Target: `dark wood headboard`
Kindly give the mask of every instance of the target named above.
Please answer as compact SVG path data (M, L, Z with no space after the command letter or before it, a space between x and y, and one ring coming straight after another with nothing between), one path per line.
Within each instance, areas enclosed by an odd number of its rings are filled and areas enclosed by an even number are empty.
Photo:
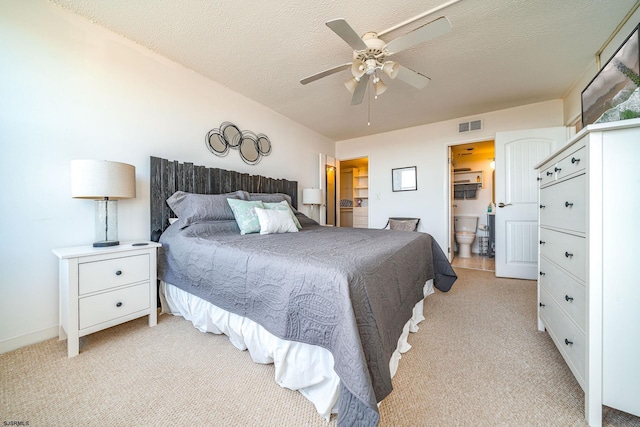
M196 166L192 163L165 160L151 156L150 161L150 205L151 227L151 240L157 241L162 233L168 226L172 212L165 200L175 192L180 191L201 194L221 194L241 190L256 193L281 193L288 194L291 198L293 207L297 209L298 191L297 181L291 181L247 174L202 166Z

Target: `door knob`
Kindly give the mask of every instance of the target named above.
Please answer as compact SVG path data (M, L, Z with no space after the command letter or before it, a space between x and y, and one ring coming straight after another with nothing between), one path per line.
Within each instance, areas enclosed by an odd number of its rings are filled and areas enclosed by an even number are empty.
M505 208L503 207L508 206L513 205L509 203L507 204L506 204L502 202L501 201L498 205L499 208Z

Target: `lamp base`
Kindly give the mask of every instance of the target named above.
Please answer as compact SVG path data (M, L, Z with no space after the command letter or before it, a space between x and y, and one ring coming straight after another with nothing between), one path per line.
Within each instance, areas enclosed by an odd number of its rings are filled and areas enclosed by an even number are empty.
M93 247L105 247L116 246L120 244L119 241L99 241L93 243Z

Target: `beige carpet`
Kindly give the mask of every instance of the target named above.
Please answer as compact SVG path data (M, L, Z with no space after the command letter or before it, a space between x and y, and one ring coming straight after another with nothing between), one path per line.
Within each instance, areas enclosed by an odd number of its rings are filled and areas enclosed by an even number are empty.
M298 393L275 385L273 366L253 364L247 352L239 352L225 337L201 333L182 318L162 315L157 327L148 328L145 317L83 338L80 356L70 359L66 358L66 343L55 339L0 355L0 426L12 421L22 421L32 426L335 426L335 419L328 423L319 417L311 404ZM458 269L459 279L450 292L433 294L425 302L425 320L418 333L409 337L413 349L402 358L392 394L380 405L381 426L586 426L583 416L584 395L546 333L537 333L535 317L536 282L498 279L490 272ZM605 408L604 426L640 426L640 418Z

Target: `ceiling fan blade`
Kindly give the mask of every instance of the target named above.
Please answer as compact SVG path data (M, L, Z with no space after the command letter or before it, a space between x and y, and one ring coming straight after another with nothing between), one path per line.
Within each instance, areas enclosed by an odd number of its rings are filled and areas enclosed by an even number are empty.
M399 70L396 78L418 89L424 88L431 80L431 79L421 74L403 66L399 66Z
M357 105L361 103L363 99L369 80L369 74L365 74L361 77L357 86L354 91L351 103L351 105Z
M452 28L451 24L447 18L443 16L420 27L388 43L386 46L387 51L391 54L396 53L419 44L435 38L449 32Z
M347 63L323 71L300 80L300 83L304 85L322 78L349 68L352 66L352 63Z
M330 28L340 37L347 43L355 50L366 50L367 46L364 42L346 21L341 18L331 20L325 23Z

